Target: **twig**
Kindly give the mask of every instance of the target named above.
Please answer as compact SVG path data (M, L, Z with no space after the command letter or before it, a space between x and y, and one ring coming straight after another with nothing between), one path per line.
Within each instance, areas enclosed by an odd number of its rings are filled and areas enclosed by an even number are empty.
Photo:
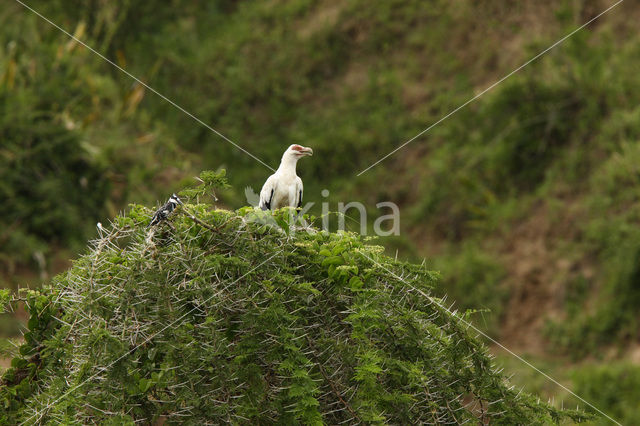
M186 209L183 205L182 211L185 215L201 226L213 232L217 232L219 228L215 228L209 225L202 221L186 210Z
M321 364L317 358L316 359L315 353L311 353L321 373L324 378L329 384L333 392L337 397L343 404L347 409L358 421L362 423L362 421L348 403L344 400L332 381L329 378L325 372ZM317 349L315 347L308 336L305 336L309 345L315 350Z

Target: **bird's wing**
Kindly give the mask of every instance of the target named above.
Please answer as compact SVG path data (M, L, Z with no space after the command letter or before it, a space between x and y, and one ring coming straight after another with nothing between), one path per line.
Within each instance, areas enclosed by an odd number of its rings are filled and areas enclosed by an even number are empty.
M296 182L296 196L297 198L296 207L299 208L302 206L303 190L303 183L300 177L297 177Z
M167 218L169 213L170 213L167 209L166 205L164 205L158 209L154 214L147 228L154 226L158 224Z
M274 174L269 177L266 181L261 190L260 195L259 207L263 210L271 210L271 204L276 187L277 180Z

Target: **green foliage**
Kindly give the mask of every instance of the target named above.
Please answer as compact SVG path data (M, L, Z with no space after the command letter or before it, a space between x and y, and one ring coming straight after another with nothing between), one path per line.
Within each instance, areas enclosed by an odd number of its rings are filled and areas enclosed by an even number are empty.
M495 230L505 208L512 202L519 202L521 211L526 211L525 197L543 188L547 181L556 180L558 172L573 179L583 179L591 159L585 156L572 157L571 150L584 150L598 130L598 120L606 111L606 90L596 91L588 77L574 74L578 71L561 71L551 78L531 68L502 83L499 91L487 95L483 102L459 113L461 118L436 131L446 142L424 160L431 175L423 182L425 194L413 209L414 220L433 219L437 228L444 229L449 239L460 239L472 237L476 231L484 232ZM567 55L577 54L578 46L586 49L586 40L578 37L567 41L572 47ZM565 57L552 64L562 70L565 62L569 60ZM595 68L602 68L603 63L595 61ZM469 120L476 123L471 130L468 124Z
M600 348L614 342L626 342L633 339L637 334L640 324L637 307L640 306L640 246L639 242L640 234L637 229L629 229L631 236L618 243L615 247L609 246L606 254L602 254L605 276L601 281L606 285L600 291L600 300L592 311L585 310L593 284L581 277L568 285L566 305L568 318L549 322L547 326L547 334L558 347L577 358L600 352Z
M504 275L503 268L489 256L473 244L469 243L460 249L456 247L455 252L447 256L440 256L435 266L441 271L443 278L442 286L435 290L436 294L446 298L450 303L454 303L454 308L464 312L481 309L473 315L474 323L483 328L491 331L496 329L496 323L500 321L504 306L508 298L508 290L501 285L501 280Z
M10 302L11 298L11 293L9 289L0 289L0 313L4 313L7 305Z
M103 214L105 200L109 187L108 182L101 176L105 170L92 157L81 143L78 133L68 129L61 120L52 110L58 94L41 93L38 97L31 89L17 95L0 89L0 137L2 144L0 151L0 198L4 201L5 211L0 217L0 241L3 263L29 261L34 251L47 252L50 245L77 242L85 236L86 226L90 226Z
M504 295L499 290L503 274L500 242L508 240L516 226L537 205L575 203L581 215L570 220L575 228L571 257L583 259L596 273L568 281L557 294L565 294L566 317L551 328L552 339L578 357L592 352L603 344L630 339L638 330L637 225L639 219L640 85L636 70L640 47L635 31L617 31L615 13L571 38L361 177L352 176L545 48L593 12L585 2L555 4L530 16L526 6L506 7L498 2L392 1L313 2L308 0L191 2L184 0L133 2L35 0L29 4L269 164L276 165L284 148L294 141L314 147L317 156L298 170L305 181L305 199L318 202L319 188L329 188L334 199L354 199L353 193L371 205L380 200L396 201L402 206L403 249L418 258L424 246L447 244L447 251L436 264L446 272L445 292L464 310L489 308L488 325L497 324ZM115 213L132 199L147 203L162 199L203 164L232 164L235 188L259 187L269 172L250 158L13 2L0 12L0 195L7 201L0 222L0 265L12 275L14 267L48 251L72 247L95 233L94 222ZM148 211L139 205L115 225L133 227L148 223ZM225 205L237 207L246 203L241 191L231 189L222 196ZM551 228L548 247L557 258L565 258L563 250L550 248L565 235ZM200 196L210 194L206 184L185 194L197 203ZM288 231L287 215L281 213L273 220ZM267 216L252 212L248 219L261 219ZM347 275L356 289L360 278ZM328 267L340 258L325 259Z
M12 275L16 269L37 263L40 269L46 271L54 249L62 248L77 250L95 228L96 222L117 212L132 191L146 201L155 199L148 189L165 186L149 182L171 159L174 166L189 164L186 157L176 159L176 150L171 141L160 134L162 122L153 123L136 108L145 95L139 86L121 88L121 82L105 72L92 55L58 31L49 27L17 3L0 11L0 136L0 196L4 201L4 212L0 220L0 268ZM78 22L70 31L83 40L86 36L87 22ZM157 157L167 156L167 160L158 161Z
M595 366L589 365L572 370L571 376L574 386L574 391L623 424L637 424L640 420L640 411L638 411L638 401L640 401L640 367L627 363L612 363L607 365ZM597 424L607 424L602 418Z
M223 169L217 172L207 171L201 172L198 179L201 183L200 185L190 188L182 190L178 195L186 197L190 199L198 200L202 197L207 195L211 196L214 200L217 200L214 189L216 188L225 189L229 188L226 178L226 171Z
M26 309L29 314L28 330L24 335L24 342L19 349L19 355L12 359L10 368L4 373L0 382L0 405L4 409L0 416L0 424L10 424L15 422L15 417L11 414L21 409L27 401L37 390L40 371L46 361L50 361L52 366L56 364L57 360L50 358L55 352L55 348L46 346L46 342L57 332L60 326L59 319L61 315L56 298L56 291L50 288L46 293L29 290L25 291L20 300L24 301Z
M601 270L595 278L579 278L567 286L567 319L549 323L548 334L559 347L577 357L581 357L598 351L599 347L615 342L627 342L637 335L640 325L637 309L640 303L640 271L639 267L640 251L640 232L636 224L640 217L640 201L638 163L640 159L640 135L636 127L640 109L616 113L607 124L601 137L610 143L614 139L611 156L599 165L589 179L591 190L584 203L588 211L582 229L586 242L586 248L597 260ZM591 297L597 290L598 300L591 308L585 309L592 301Z
M640 368L629 361L609 359L602 363L591 360L571 366L566 359L558 357L532 357L526 356L527 360L589 402L617 422L624 425L636 425L640 414L638 408ZM517 387L551 401L555 407L573 407L585 404L569 392L541 375L507 353L498 353L496 357L496 364L512 374L511 381ZM602 416L586 423L593 425L611 425L611 421ZM586 410L595 413L593 408L587 406Z
M502 89L480 113L480 121L484 124L480 134L480 139L496 145L487 152L486 164L480 164L488 175L490 184L496 193L503 194L514 190L532 189L542 183L547 169L574 137L584 137L575 130L574 123L590 119L581 115L585 100L580 98L580 92L571 84L555 84L543 81L534 75L506 84ZM506 116L504 111L512 111Z
M382 256L380 247L366 245L353 234L322 232L309 228L288 231L251 220L251 208L239 211L213 210L206 204L187 204L159 227L147 229L139 216L144 211L149 217L153 211L136 205L129 215L119 217L93 244L92 249L40 292L28 292L29 329L19 355L1 380L0 399L5 405L1 422L154 422L161 418L172 423L234 422L304 424L336 424L341 422L402 423L485 421L498 424L558 422L561 418L585 419L582 413L556 410L512 389L494 367L485 347L471 334L461 318L445 309L431 294L435 275L421 267ZM206 175L218 181L222 175Z

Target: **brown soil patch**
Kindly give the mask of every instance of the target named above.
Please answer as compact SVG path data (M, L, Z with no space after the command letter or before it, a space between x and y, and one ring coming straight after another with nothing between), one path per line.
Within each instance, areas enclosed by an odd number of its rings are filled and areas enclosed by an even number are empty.
M546 340L542 334L546 319L562 317L567 282L580 275L590 279L593 275L593 271L586 260L563 257L560 247L564 241L575 240L579 231L575 226L575 215L579 214L576 202L568 203L560 215L550 213L549 208L544 202L533 205L527 218L513 228L504 241L504 246L500 251L507 274L504 284L510 291L510 297L504 313L500 341L512 349L533 354L545 353Z
M629 358L632 363L638 365L640 365L640 344L639 344L635 346L629 351L630 355Z
M505 310L501 336L501 341L511 348L515 347L537 352L544 346L540 333L543 325L543 314L549 311L552 304L553 280L552 260L547 242L543 236L548 230L548 223L543 215L537 214L516 228L505 247L504 262L507 272L506 284L512 294Z
M301 38L308 38L318 31L319 31L326 27L331 26L336 24L339 16L345 4L337 1L325 1L315 8L313 12L309 14L307 19L300 23L298 33Z

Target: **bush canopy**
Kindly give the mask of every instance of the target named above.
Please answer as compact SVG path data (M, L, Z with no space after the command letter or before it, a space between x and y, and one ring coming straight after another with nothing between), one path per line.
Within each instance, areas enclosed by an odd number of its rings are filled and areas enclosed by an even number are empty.
M102 229L90 250L67 271L54 279L51 286L25 295L31 317L23 346L2 379L0 401L4 406L0 423L126 423L141 422L330 424L349 423L457 423L528 424L557 422L566 416L578 421L585 416L578 412L558 410L510 387L481 342L471 334L463 317L444 308L441 300L429 295L438 277L423 266L398 261L383 255L381 247L368 244L355 234L326 232L295 224L290 211L263 212L248 208L232 211L217 209L207 203L186 203L157 227L147 228L153 210L137 205ZM224 183L222 174L204 173L205 184L187 194L199 199L208 185Z

